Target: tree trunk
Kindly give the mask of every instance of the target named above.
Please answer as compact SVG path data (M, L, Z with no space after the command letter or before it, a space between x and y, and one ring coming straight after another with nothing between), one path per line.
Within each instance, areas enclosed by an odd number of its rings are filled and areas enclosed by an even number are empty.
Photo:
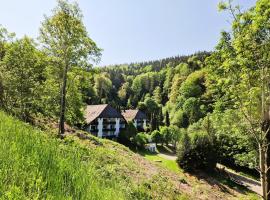
M170 122L169 115L168 111L166 111L165 122L166 122L166 126L169 127L170 126Z
M270 148L267 148L266 153L265 151L266 159L266 186L267 198L265 199L270 200L270 184L269 186L270 180L270 174L268 169L270 165ZM269 145L270 139L269 133L268 132L267 137L267 142Z
M267 152L265 151L265 147L264 147L261 145L259 145L259 150L260 166L260 177L261 181L262 195L264 200L268 200L267 195L267 178L266 173L267 169L266 160L266 154Z
M67 75L68 67L66 64L63 76L63 83L61 91L61 98L60 113L59 130L58 134L60 135L58 136L63 136L63 135L65 132L65 126L64 128L65 120L66 103L66 91L67 79Z

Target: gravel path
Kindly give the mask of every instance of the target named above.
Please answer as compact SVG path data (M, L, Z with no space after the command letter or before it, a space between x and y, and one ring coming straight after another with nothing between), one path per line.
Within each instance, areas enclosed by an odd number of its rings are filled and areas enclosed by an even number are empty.
M240 184L246 187L250 190L260 195L262 194L261 190L261 186L260 182L250 178L240 175L233 171L220 164L217 164L217 168L224 170L229 177L229 178L235 182Z

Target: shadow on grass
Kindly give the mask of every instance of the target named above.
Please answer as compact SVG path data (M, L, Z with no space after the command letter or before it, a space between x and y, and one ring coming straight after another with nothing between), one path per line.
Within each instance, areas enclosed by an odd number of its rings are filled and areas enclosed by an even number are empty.
M222 192L230 194L234 196L235 196L228 188L235 190L240 193L244 195L246 195L253 192L248 189L248 188L242 185L231 180L228 174L217 169L214 170L210 172L197 171L191 172L189 173L194 176L200 180L206 181L209 184L214 187L218 187Z
M170 145L163 145L163 146L159 144L157 146L158 151L163 154L171 156L175 156L176 154L174 147Z
M133 147L131 148L130 146L130 150L131 150L135 153L139 154L144 157L148 155L153 155L154 156L159 154L156 152L151 152L145 149L142 149Z

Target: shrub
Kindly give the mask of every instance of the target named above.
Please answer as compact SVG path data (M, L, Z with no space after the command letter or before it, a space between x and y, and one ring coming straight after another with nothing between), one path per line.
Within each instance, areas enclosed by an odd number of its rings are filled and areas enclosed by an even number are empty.
M149 136L147 134L143 133L138 133L134 138L133 142L134 142L135 145L139 147L143 148L145 147L143 146L149 142Z
M158 130L154 130L151 134L151 138L152 142L158 143L162 143L163 141L163 137L159 131Z
M185 132L180 142L180 144L178 150L178 156L177 161L179 166L186 171L192 171L198 169L207 170L211 170L215 168L216 164L217 161L215 152L214 145L210 137L206 134L202 132L198 132L190 136L186 133Z

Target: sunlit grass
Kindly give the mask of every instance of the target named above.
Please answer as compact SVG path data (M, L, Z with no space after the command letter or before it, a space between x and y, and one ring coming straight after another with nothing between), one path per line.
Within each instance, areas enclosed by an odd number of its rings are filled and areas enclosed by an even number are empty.
M144 157L149 160L153 161L160 164L161 165L172 171L177 172L181 172L181 170L178 166L176 162L177 161L171 160L169 160L164 158L160 156L157 155L159 154L154 154L148 153L150 154L144 154Z
M149 160L156 163L157 164L162 166L174 172L183 172L182 169L180 169L176 161L175 160L171 160L164 158L160 156L156 153L152 153L146 150L137 150L137 154L138 153L144 157L148 160Z
M42 132L11 118L0 112L0 199L124 199L124 195L119 188L120 186L112 180L105 183L99 178L92 164L88 159L90 153L77 145L65 145L63 141L47 135Z

